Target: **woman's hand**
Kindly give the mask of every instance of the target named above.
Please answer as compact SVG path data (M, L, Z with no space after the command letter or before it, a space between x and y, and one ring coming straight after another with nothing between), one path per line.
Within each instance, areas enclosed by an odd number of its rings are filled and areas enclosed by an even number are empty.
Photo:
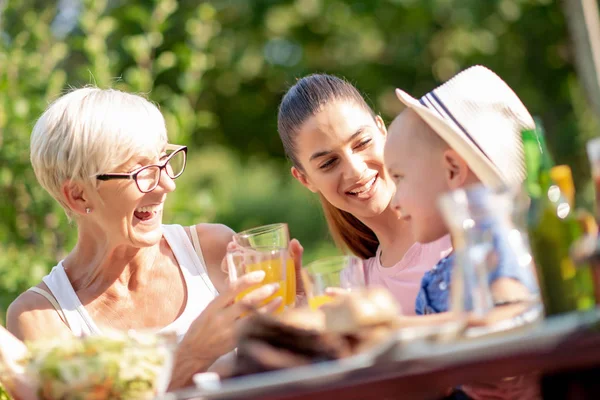
M245 295L240 301L235 302L235 298L244 291L262 282L265 277L265 271L255 271L241 277L237 280L230 283L230 289L213 300L192 324L186 336L202 339L202 343L196 344L202 346L204 355L215 359L233 350L235 346L235 334L238 321L244 313L257 309L261 312L273 312L280 304L283 299L277 298L262 307L259 306L269 297L276 293L279 288L279 283L273 283L262 286Z
M243 314L253 310L260 312L272 312L280 306L283 299L277 297L266 305L259 307L265 300L276 293L279 288L279 283L273 283L262 286L245 295L240 301L235 302L235 298L244 291L262 282L265 277L264 271L254 271L231 283L229 290L216 297L205 309L192 324L179 346L176 356L176 361L171 382L170 389L178 388L190 383L193 374L205 370L221 356L233 350L235 346L237 328Z
M296 275L296 292L297 296L301 297L305 297L305 290L301 275L302 263L302 258L304 249L300 243L297 239L292 239L289 244L289 256L293 259Z
M19 365L19 360L23 358L27 355L27 349L23 342L22 342L0 326L0 374L6 378L2 383L12 398L16 400L33 400L37 399L36 391L33 382L24 375L23 367Z
M9 378L10 380L9 384L5 388L9 395L15 400L38 400L38 397L36 393L36 389L33 385L30 379L27 378L23 375L17 375Z

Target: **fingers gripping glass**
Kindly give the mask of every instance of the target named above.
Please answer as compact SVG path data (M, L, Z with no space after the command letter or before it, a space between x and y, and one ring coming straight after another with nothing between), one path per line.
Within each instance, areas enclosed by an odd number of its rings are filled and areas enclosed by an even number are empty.
M134 180L140 191L144 193L150 192L156 188L160 180L162 170L164 169L168 176L172 179L176 179L183 173L186 164L187 146L167 145L166 151L167 155L165 160L159 164L148 165L140 168L130 173L117 173L97 175L96 179L104 181L116 179L123 179Z

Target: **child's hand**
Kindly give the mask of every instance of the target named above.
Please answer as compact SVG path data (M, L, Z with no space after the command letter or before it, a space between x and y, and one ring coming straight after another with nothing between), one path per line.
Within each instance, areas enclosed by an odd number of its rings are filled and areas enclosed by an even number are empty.
M531 305L531 303L525 302L515 303L493 308L487 315L480 317L470 313L467 320L467 327L481 327L493 325L503 320L510 319L525 312Z

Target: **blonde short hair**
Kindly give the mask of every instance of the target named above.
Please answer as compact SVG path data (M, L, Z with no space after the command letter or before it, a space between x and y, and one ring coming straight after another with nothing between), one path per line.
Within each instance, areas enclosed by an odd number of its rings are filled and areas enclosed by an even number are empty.
M32 131L30 157L35 174L40 184L62 205L68 216L73 216L61 193L61 188L66 180L78 181L93 188L97 186L96 175L109 173L135 156L157 157L167 143L167 134L164 118L156 106L140 96L116 90L86 87L71 91L56 100L49 106L36 123Z

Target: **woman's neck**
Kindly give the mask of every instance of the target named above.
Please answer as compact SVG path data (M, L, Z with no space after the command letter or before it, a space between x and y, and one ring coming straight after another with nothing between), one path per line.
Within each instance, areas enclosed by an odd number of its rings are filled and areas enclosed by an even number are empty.
M379 247L381 252L381 261L383 266L392 266L401 260L410 247L414 244L409 228L406 222L398 218L396 213L388 206L384 212L377 216L369 218L361 218L360 220L375 233L380 243Z
M75 291L84 289L103 292L109 287L115 284L132 290L147 281L149 273L161 253L160 244L145 248L137 248L126 245L116 245L107 238L101 240L96 236L89 235L80 231L77 244L63 262L64 268Z

